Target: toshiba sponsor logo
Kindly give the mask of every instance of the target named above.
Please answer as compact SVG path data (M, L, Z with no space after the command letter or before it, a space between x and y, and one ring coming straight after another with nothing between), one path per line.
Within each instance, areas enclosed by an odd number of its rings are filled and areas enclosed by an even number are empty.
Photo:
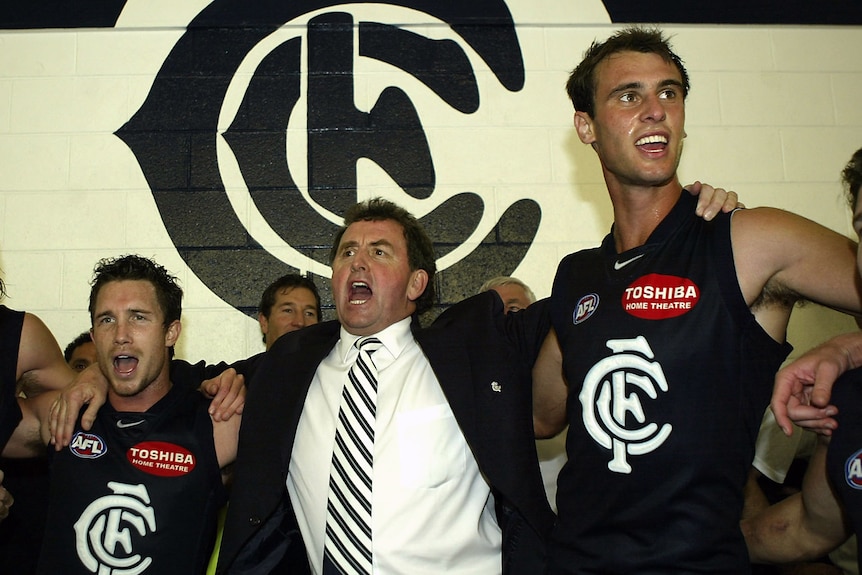
M697 286L689 279L676 276L657 274L648 274L638 279L626 288L622 297L623 310L636 317L653 320L667 319L683 315L695 307L700 297L700 292Z
M132 465L140 470L153 475L168 477L180 476L191 472L196 464L196 458L190 451L183 447L172 443L156 441L138 443L127 451L127 459Z
M103 456L107 451L107 447L102 438L95 434L79 431L73 437L69 446L70 451L77 457L87 459L93 459Z

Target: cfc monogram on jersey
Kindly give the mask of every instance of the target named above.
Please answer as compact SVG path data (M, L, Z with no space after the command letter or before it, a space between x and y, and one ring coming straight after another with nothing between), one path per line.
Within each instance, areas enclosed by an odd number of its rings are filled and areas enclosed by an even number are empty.
M628 460L628 455L642 455L653 451L663 444L672 431L672 425L665 423L646 422L643 406L637 393L629 393L628 389L634 388L642 394L654 400L659 398L659 392L668 392L668 384L660 364L653 361L654 355L646 339L641 336L633 339L621 340L608 340L607 345L613 354L595 364L586 375L579 397L582 407L584 425L591 437L600 445L611 452L608 469L617 473L631 473L632 468Z
M137 540L157 531L155 511L150 505L150 497L145 485L129 485L117 482L110 482L106 485L112 493L96 499L86 507L80 518L74 525L78 555L83 565L93 573L106 574L118 573L133 574L141 573L149 567L153 558L135 552Z

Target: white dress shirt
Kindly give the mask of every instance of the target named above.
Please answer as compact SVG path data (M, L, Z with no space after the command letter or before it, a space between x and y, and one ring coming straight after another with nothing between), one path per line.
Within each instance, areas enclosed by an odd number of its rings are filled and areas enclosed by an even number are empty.
M424 574L491 575L501 573L501 534L494 511L494 500L458 425L431 366L411 334L409 317L375 335L384 345L372 355L378 371L378 394L375 439L372 512L373 568L375 574ZM328 487L337 416L344 382L358 352L353 345L358 338L342 329L339 342L319 366L309 388L294 443L287 481L287 487L315 575L322 572Z

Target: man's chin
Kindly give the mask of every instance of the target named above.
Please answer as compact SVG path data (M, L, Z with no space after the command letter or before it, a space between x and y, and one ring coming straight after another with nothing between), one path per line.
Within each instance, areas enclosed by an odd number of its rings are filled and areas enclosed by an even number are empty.
M125 398L134 396L141 392L143 387L139 382L121 381L123 382L111 382L111 389L114 395Z

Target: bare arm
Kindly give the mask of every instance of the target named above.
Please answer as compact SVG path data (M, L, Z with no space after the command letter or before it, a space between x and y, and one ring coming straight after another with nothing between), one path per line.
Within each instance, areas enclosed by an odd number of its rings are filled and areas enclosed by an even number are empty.
M862 284L856 266L856 242L801 216L771 208L758 208L734 212L732 230L734 257L740 288L757 321L777 341L784 341L792 307L798 300L807 300L855 315L862 313ZM772 405L779 425L788 432L787 408L799 413L798 408L803 402L805 385L782 376L774 388ZM824 380L818 390L817 407L826 407L831 383ZM804 424L804 418L812 419L828 413L810 410L799 414L802 419L796 423Z
M2 456L9 458L27 458L43 456L50 440L49 425L51 407L58 392L49 392L30 398L17 398L22 414L22 418L9 440L2 450Z
M825 468L827 445L822 437L808 466L801 491L769 507L760 513L742 521L740 525L746 540L752 563L784 563L813 559L827 553L845 541L851 532L844 520L842 509L829 483Z
M732 235L734 258L740 287L749 306L760 304L752 309L759 321L777 340L782 341L790 309L795 301L807 300L855 315L862 314L862 284L856 266L856 242L810 220L786 211L770 208L756 208L735 212L733 216ZM781 333L772 333L775 328Z
M16 378L23 392L29 397L45 391L62 389L73 380L75 373L66 363L54 336L38 317L26 312L23 323L16 370Z
M223 469L234 462L237 454L238 436L242 420L242 416L238 414L225 421L219 421L213 420L213 428L214 440L219 467Z
M562 355L558 339L552 327L545 339L533 368L533 404L534 432L537 438L547 438L555 436L564 429L566 422L566 405L568 390L563 374Z

